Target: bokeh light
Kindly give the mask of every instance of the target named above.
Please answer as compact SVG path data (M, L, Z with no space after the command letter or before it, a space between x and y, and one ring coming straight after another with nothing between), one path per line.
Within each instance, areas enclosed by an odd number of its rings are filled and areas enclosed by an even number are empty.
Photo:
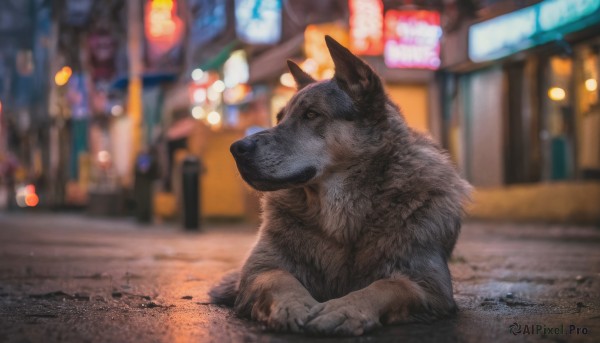
M585 87L588 91L592 92L597 90L597 80L592 78L585 80Z
M216 92L220 93L224 91L225 89L225 84L222 80L218 80L213 83L212 87Z
M192 71L191 76L194 81L200 81L203 79L204 73L202 69L198 68L197 68Z
M566 95L566 94L565 90L559 87L553 87L549 89L548 94L549 98L554 101L561 101L565 99Z
M61 86L67 84L72 74L72 69L68 66L63 66L55 75L55 81L56 85Z
M284 86L291 88L295 87L296 84L294 79L290 72L286 72L281 75L280 80L281 84Z
M203 108L200 106L194 106L191 111L193 118L198 119L203 119L204 115L205 117L205 112Z
M213 111L209 113L207 117L207 122L212 125L216 125L220 123L221 121L221 116L218 112L214 111Z

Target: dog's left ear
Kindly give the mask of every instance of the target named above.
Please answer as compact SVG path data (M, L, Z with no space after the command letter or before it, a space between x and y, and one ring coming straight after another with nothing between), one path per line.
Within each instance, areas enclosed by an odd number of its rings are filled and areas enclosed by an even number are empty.
M325 39L329 51L335 66L335 71L334 78L342 90L349 94L351 98L355 99L359 102L368 102L373 104L373 101L384 100L383 95L385 94L381 80L369 65L353 54L346 48L326 34Z
M297 90L300 90L306 86L311 83L316 82L310 75L305 72L294 62L290 60L287 60L288 67L297 85Z

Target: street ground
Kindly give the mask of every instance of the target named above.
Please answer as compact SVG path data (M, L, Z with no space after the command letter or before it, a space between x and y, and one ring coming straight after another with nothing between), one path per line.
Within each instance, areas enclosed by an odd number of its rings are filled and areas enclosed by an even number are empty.
M255 240L255 228L249 225L209 225L199 233L186 233L174 225L142 227L129 220L96 219L74 214L51 214L22 212L15 214L0 214L0 342L305 342L309 337L264 332L259 325L234 316L230 309L208 304L207 291L224 273L240 265ZM591 227L504 224L468 222L465 226L451 262L456 298L461 310L456 317L432 323L387 327L359 338L309 338L323 342L465 342L600 341L600 229Z

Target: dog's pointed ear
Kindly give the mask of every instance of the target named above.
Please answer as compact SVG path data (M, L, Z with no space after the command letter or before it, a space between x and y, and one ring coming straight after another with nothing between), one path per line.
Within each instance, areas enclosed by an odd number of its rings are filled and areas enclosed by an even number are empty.
M300 90L306 86L311 83L316 82L309 74L305 72L294 62L290 60L287 60L287 64L291 74L293 77L297 85L297 89Z
M385 94L381 80L377 74L372 69L372 68L331 37L326 34L325 39L329 51L335 66L335 71L334 78L342 90L349 94L353 99L362 100L375 100Z

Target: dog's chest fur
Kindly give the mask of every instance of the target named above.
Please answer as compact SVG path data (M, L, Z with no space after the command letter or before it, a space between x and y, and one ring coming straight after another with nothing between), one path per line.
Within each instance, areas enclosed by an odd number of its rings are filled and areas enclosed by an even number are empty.
M317 300L322 301L342 296L352 291L360 289L390 273L392 268L382 261L390 258L384 254L390 251L389 244L390 237L368 225L367 215L372 212L369 199L362 196L356 196L356 192L344 192L343 184L329 184L324 192L308 194L304 197L287 195L291 198L298 197L297 211L303 212L302 220L288 212L270 218L273 222L269 223L266 235L285 258L286 264L285 268L298 278Z
M381 244L380 237L375 237L371 235L351 244L342 244L337 241L315 231L311 230L299 236L297 241L287 242L287 249L294 245L293 249L296 253L287 255L288 267L291 273L299 279L317 300L322 301L342 296L352 291L363 288L374 281L385 276L387 272L381 268L387 264L381 262L384 258L382 250L375 248ZM307 230L303 228L296 228L302 230Z
M359 193L346 190L347 185L346 178L341 177L334 177L327 181L318 193L313 195L311 200L307 206L313 206L317 216L317 224L326 236L343 244L346 244L357 240L366 224L366 215L372 211L372 204L367 197Z

